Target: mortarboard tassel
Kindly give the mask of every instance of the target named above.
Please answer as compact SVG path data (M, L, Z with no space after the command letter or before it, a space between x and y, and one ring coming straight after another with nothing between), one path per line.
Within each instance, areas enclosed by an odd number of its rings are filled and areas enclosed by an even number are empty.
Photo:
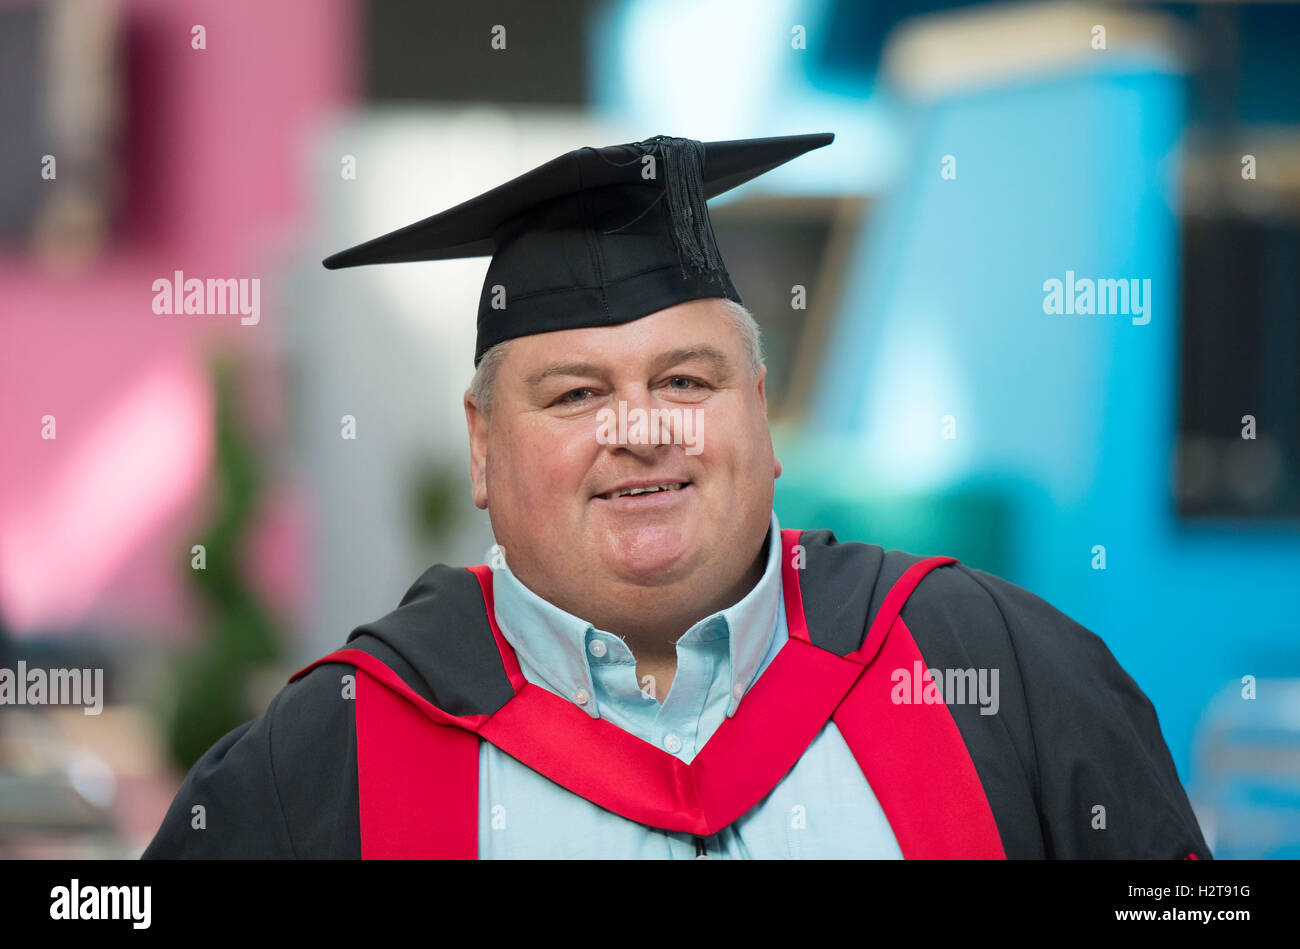
M697 271L702 271L718 279L725 269L712 229L707 209L703 178L704 144L697 140L659 135L646 141L657 145L663 167L665 194L672 223L672 237L682 262L683 275L688 264Z

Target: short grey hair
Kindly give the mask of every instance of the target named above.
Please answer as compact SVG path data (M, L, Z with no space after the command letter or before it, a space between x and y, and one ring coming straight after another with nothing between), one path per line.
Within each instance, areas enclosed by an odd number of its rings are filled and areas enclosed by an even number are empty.
M751 377L757 377L764 363L761 342L761 331L752 314L741 304L727 298L719 298L730 320L742 337ZM466 395L485 414L490 413L494 386L498 370L510 341L506 340L493 346L483 355L468 388Z

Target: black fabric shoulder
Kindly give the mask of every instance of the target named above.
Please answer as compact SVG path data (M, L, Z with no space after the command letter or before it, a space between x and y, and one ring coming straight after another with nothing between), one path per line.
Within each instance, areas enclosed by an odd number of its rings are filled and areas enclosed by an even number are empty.
M265 716L237 727L218 740L191 769L170 806L157 833L142 855L144 859L286 858L294 856L272 774L269 745L270 713L279 699L278 695Z
M803 609L811 640L815 645L842 656L858 648L863 638L884 556L882 547L855 542L840 543L829 530L802 531L799 542L805 553L804 566L798 572Z
M1020 675L1016 702L1023 701L1032 736L1044 835L1048 857L1116 857L1182 859L1190 853L1203 860L1211 856L1176 771L1150 700L1119 664L1101 638L1033 594L1005 580L976 569L962 568L984 591L1001 616ZM970 652L978 658L990 644L970 641ZM983 631L985 623L962 628Z
M861 645L886 596L905 571L926 557L854 541L839 542L830 530L801 531L800 542L806 554L805 568L799 574L804 613L812 643L840 655L845 655Z
M144 857L297 858L355 858L360 856L359 805L357 784L354 667L347 663L323 663L281 689L263 716L236 729L217 742L191 770ZM375 622L356 628L347 644L378 657L427 700L453 714L491 714L513 695L491 632L478 579L469 570L438 565L427 570L408 591L398 608Z
M482 592L476 576L467 569L436 565L425 572L404 597L399 607L380 619L357 628L349 637L348 646L366 651L389 666L421 696L452 715L493 714L513 696L488 620Z
M344 696L342 677L353 673L352 667L328 663L280 690L261 717L237 727L211 747L189 772L143 858L262 859L359 857L360 849L355 754L354 702Z

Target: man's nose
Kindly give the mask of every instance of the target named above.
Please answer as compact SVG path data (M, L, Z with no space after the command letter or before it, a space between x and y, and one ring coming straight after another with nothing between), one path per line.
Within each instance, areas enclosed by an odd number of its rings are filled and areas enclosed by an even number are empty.
M612 410L615 415L611 445L628 450L644 457L650 457L671 443L671 434L665 427L666 418L660 410L665 407L656 400L645 385L616 390Z

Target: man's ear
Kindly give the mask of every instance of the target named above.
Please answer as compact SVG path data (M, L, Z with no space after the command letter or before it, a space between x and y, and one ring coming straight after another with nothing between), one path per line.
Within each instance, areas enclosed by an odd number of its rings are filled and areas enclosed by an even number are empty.
M480 509L486 509L488 499L486 473L489 419L470 397L467 391L464 398L464 402L468 431L470 454L470 470L474 504Z
M767 371L765 364L760 367L757 380L757 394L764 411L764 415L766 418L767 411L765 393L765 382ZM782 465L773 448L774 472L773 479L781 477L782 472Z

